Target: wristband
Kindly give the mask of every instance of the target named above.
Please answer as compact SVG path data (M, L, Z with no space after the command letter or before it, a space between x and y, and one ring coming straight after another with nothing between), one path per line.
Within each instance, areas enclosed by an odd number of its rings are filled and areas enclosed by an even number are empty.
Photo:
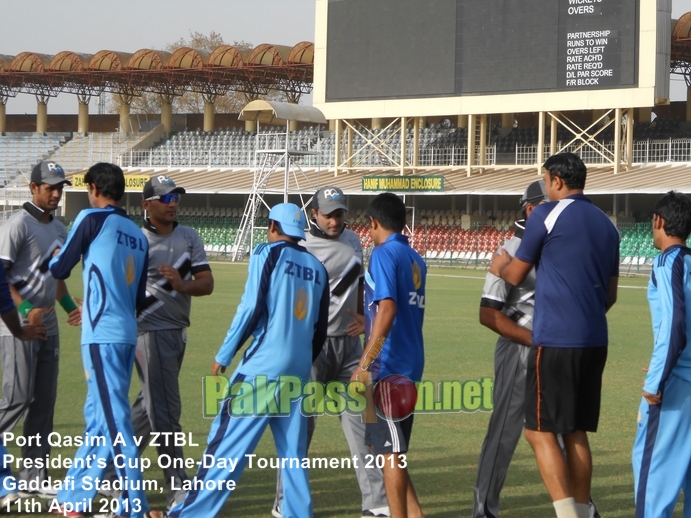
M58 301L61 306L68 314L78 308L70 294L66 294Z
M25 300L18 306L18 311L23 318L27 318L29 313L34 309L34 307L29 301Z

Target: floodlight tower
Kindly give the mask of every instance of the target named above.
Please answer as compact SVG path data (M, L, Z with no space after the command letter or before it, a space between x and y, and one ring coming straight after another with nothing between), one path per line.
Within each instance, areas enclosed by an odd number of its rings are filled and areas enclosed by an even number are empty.
M239 116L240 120L257 122L255 145L253 184L232 250L232 261L242 260L253 248L255 229L266 229L266 226L256 226L257 213L262 205L268 210L270 207L264 198L267 194L283 194L283 201L287 203L289 194L299 194L301 201L301 210L305 210L306 203L302 196L301 182L313 192L316 188L312 181L306 176L297 160L301 157L320 154L319 152L291 147L291 122L303 122L319 124L326 124L326 120L320 110L312 107L274 101L256 100L246 105ZM262 131L260 124L283 125L286 132ZM270 181L283 168L283 182Z

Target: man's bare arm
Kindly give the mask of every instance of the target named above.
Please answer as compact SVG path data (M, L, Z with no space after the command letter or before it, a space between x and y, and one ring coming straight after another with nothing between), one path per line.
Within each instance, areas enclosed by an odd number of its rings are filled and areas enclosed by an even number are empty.
M618 277L612 277L610 280L607 292L607 303L606 310L608 310L614 305L617 300L618 286Z
M510 340L526 345L532 345L531 331L525 328L520 326L499 310L485 306L480 306L480 323L502 336Z

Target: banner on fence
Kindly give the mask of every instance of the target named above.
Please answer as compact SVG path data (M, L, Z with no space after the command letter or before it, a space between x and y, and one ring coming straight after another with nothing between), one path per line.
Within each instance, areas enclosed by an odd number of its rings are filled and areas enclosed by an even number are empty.
M125 175L125 192L142 192L145 184L151 177L148 175ZM76 174L71 177L72 185L72 189L86 190L87 186L84 180L84 174Z
M385 191L408 192L435 192L444 190L444 176L438 175L432 176L362 176L362 191Z

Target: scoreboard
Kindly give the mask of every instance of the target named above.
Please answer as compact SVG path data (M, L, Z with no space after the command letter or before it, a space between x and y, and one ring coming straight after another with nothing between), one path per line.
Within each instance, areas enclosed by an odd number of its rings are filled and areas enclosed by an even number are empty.
M671 3L652 0L317 0L314 104L329 118L404 116L511 112L651 106L668 98L671 15Z

